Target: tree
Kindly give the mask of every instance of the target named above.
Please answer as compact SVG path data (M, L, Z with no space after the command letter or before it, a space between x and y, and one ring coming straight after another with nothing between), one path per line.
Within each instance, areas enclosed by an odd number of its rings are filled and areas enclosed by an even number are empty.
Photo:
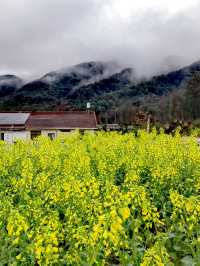
M194 120L200 118L200 74L199 72L195 72L193 76L186 86L185 88L184 101L184 110L186 118L189 119Z

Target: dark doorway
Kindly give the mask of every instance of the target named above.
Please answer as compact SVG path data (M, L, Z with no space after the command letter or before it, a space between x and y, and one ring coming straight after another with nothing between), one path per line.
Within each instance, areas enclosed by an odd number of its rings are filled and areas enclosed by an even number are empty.
M4 133L0 133L0 140L4 141Z
M33 139L41 135L41 131L31 131L31 139Z
M48 133L48 137L52 140L54 140L56 138L56 134L54 133Z

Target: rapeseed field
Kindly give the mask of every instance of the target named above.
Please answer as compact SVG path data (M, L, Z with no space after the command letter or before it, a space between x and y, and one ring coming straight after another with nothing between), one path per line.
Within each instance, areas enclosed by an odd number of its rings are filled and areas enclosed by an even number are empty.
M61 136L53 141L43 137L29 142L18 142L14 145L10 145L0 142L0 265L115 265L140 266L200 265L200 149L194 137L182 138L178 133L174 136L153 132L149 134L141 131L136 138L133 133L124 134L116 133L101 133L81 135L77 132L68 136Z

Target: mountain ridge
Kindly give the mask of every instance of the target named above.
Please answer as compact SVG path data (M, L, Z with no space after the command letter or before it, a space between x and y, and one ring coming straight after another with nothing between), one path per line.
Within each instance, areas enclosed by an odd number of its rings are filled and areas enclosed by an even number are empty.
M196 71L200 73L200 60L190 65L168 73L160 75L147 79L139 79L136 74L134 68L123 68L112 62L91 61L80 64L57 71L50 72L33 81L24 83L22 79L14 75L8 75L0 76L0 110L42 110L69 109L84 109L88 101L92 102L93 107L96 111L101 104L108 105L105 109L112 109L113 106L118 106L124 102L128 101L138 105L142 99L143 102L146 96L153 97L159 97L175 90L179 89L184 86Z

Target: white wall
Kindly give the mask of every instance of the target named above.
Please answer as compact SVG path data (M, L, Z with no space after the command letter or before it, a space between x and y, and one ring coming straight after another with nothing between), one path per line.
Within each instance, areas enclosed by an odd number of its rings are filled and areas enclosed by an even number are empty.
M4 133L4 141L6 141L8 143L13 143L17 140L30 140L31 138L31 132L29 131L0 131L0 133ZM76 131L74 130L73 130L69 132L63 132L59 130L42 130L41 133L41 135L46 136L48 136L48 133L55 133L55 137L58 137L60 135L67 135L72 133ZM89 130L86 132L94 133L94 131L93 130Z
M4 133L4 140L8 143L14 143L14 141L19 140L26 140L30 139L30 132L26 131L2 131L0 132Z
M68 135L76 131L74 130L72 130L68 132L63 132L60 130L42 130L41 133L43 136L48 136L48 133L55 133L55 136L58 137L60 135Z
M55 137L57 137L59 133L59 130L42 130L41 133L43 136L48 136L49 133L55 133Z

